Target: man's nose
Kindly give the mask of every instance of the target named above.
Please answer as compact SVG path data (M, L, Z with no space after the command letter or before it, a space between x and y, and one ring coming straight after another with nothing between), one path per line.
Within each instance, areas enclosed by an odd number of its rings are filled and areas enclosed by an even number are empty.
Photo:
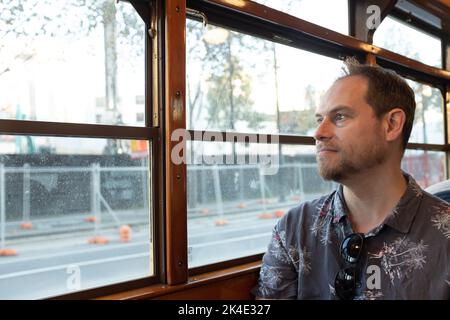
M322 120L316 129L315 134L314 132L314 137L316 141L321 141L329 139L332 137L332 123L326 118L323 120Z

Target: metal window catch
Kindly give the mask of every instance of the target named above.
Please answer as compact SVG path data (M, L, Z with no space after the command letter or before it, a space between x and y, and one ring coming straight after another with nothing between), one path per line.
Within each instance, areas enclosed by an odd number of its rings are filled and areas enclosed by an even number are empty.
M188 8L186 8L186 14L192 16L199 18L201 18L203 22L203 26L206 27L208 23L208 20L206 14L197 10L192 9Z

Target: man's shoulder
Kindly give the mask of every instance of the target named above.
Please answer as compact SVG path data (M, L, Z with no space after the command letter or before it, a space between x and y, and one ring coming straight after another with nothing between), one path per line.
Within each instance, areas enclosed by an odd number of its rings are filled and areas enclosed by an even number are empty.
M422 202L420 212L420 218L416 222L422 226L429 226L431 232L427 232L429 240L433 239L439 243L441 247L450 248L450 204L447 202L424 190L423 193Z
M450 203L449 203L445 201L441 198L425 190L422 190L423 194L423 198L422 199L423 203L423 207L431 210L432 212L437 210L439 211L443 209L448 210L449 207L450 209Z

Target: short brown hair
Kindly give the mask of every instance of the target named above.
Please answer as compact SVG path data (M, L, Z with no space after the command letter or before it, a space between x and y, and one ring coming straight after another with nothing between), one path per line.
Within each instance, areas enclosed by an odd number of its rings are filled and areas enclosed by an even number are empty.
M404 79L391 70L385 69L381 67L361 64L354 58L349 58L344 61L346 69L344 68L345 75L337 80L358 75L364 77L368 80L368 87L366 95L366 102L371 105L377 117L381 118L382 115L393 109L398 107L405 112L406 118L402 133L402 141L403 151L405 149L412 130L416 105L415 100L414 92Z

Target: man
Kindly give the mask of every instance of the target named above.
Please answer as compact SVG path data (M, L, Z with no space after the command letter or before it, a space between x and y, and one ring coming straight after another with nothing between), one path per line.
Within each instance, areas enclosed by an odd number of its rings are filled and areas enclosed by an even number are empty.
M347 60L347 74L335 82L327 92L316 112L317 128L315 135L319 173L324 179L339 182L337 190L316 200L305 202L289 211L276 225L261 268L259 281L253 292L257 298L278 299L450 299L450 210L448 204L422 190L410 175L402 172L400 164L412 128L415 108L414 93L404 80L391 71L375 66L360 65L354 60Z

